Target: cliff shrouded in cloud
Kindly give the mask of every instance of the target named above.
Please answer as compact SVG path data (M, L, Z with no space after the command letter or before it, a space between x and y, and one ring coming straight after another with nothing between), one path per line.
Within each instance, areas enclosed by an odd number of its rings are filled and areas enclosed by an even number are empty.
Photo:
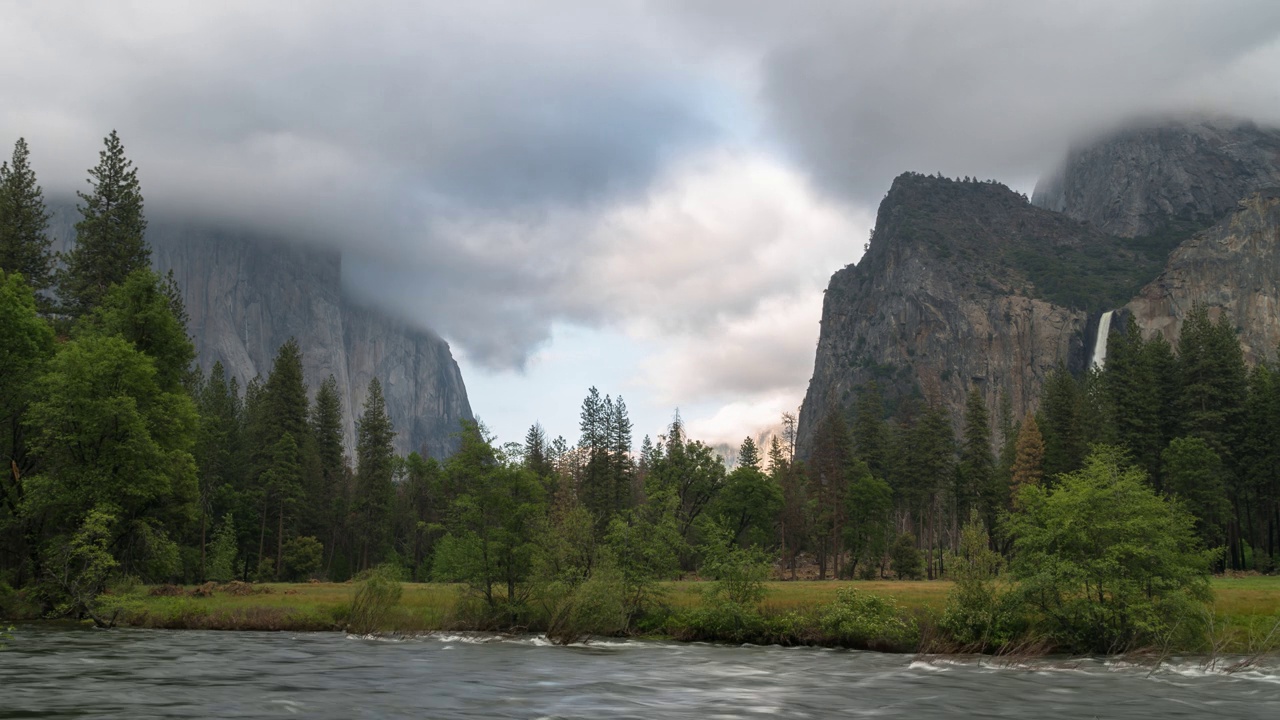
M765 418L794 407L808 378L808 362L768 361L777 372L745 372L735 346L787 348L778 358L805 357L815 341L821 289L832 272L858 258L883 191L902 171L997 178L1024 192L1070 145L1136 115L1207 110L1275 122L1280 6L1265 4L1078 3L1063 7L1018 3L928 9L895 3L478 3L462 6L394 1L363 9L337 2L308 3L304 8L232 2L99 4L20 3L8 8L0 36L0 57L12 68L0 132L31 142L33 163L46 190L61 195L79 187L105 133L117 128L138 168L149 210L340 252L346 294L449 341L462 362L479 414L509 437L546 413L534 406L491 417L484 408L508 405L495 379L514 371L579 397L596 366L570 366L554 341L557 326L589 333L628 361L615 379L646 432L656 432L678 403L688 421L739 440ZM750 422L722 422L729 407ZM568 417L552 430L573 435Z

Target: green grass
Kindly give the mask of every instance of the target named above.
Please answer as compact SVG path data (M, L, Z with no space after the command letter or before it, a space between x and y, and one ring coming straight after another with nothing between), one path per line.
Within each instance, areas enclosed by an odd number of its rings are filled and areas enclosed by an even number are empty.
M135 626L180 629L259 630L342 630L358 585L354 583L313 583L309 584L267 584L267 593L237 596L219 592L209 597L159 597L145 594L123 600L122 621ZM1280 646L1280 577L1215 578L1211 583L1215 594L1213 642L1224 653L1252 653ZM763 609L766 613L805 612L833 602L839 589L852 586L862 591L890 598L909 611L932 614L941 613L952 585L949 581L798 581L768 583ZM435 583L406 583L401 601L386 620L383 631L409 633L465 628L466 622L458 620L454 609L463 592L461 586ZM698 607L705 582L665 582L668 602L676 612Z

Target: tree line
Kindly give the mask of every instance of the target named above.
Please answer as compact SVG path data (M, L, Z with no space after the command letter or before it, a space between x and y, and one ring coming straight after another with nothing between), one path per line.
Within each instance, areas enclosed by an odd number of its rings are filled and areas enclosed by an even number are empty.
M1269 570L1280 534L1280 379L1273 364L1247 370L1231 320L1197 307L1185 321L1177 349L1159 337L1145 341L1132 323L1109 338L1107 367L1075 377L1062 367L1047 379L1038 414L1017 420L1004 399L992 414L977 389L970 393L958 434L944 407L906 398L891 418L874 383L862 388L851 412L830 411L819 421L810 457L795 457L794 417L764 449L747 437L731 471L708 444L690 437L678 413L661 435L634 443L625 401L591 388L581 405L579 440L550 439L536 422L522 441L499 444L480 423L462 423L458 452L446 459L398 456L379 381L371 380L350 455L344 441L342 398L334 377L308 389L297 343L282 344L267 376L242 385L217 362L205 374L197 363L178 286L152 271L137 173L113 131L82 193L74 247L63 257L51 254L43 199L22 140L0 170L0 263L0 449L6 461L0 505L0 584L32 588L49 610L83 615L112 578L126 576L154 582L342 580L380 567L406 580L464 582L490 611L513 613L549 583L577 589L604 578L623 591L628 617L640 617L661 578L724 575L748 559L777 558L792 578L810 559L818 577L944 577L965 557L966 526L979 519L992 552L1015 552L1005 526L1027 521L1019 500L1087 468L1093 447L1115 446L1124 465L1139 468L1148 487L1188 508L1205 547L1224 547L1220 568Z

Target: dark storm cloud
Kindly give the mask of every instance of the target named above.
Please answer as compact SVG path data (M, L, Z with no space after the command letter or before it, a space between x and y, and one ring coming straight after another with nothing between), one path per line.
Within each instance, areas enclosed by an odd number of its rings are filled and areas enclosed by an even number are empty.
M1168 0L1137 2L823 2L777 3L755 2L680 4L696 34L760 58L762 101L773 126L809 171L835 193L864 202L877 202L894 176L905 170L1027 181L1050 169L1069 143L1139 114L1196 112L1235 113L1269 121L1280 121L1277 39L1280 35L1280 4L1264 1L1223 3Z
M791 179L757 170L764 188L790 188L787 201L746 186L737 169L758 167L760 158L724 161L705 174L684 160L736 145L758 156L782 155L834 199L863 216L904 169L997 178L1026 185L1051 166L1072 139L1140 113L1207 109L1275 121L1280 115L1280 3L816 2L584 2L26 3L7 6L0 28L0 59L7 73L0 133L28 136L41 180L53 192L79 187L106 131L117 127L139 169L150 208L246 222L345 250L346 284L359 295L442 333L481 365L518 368L559 320L597 326L636 320L693 333L760 314L761 297L792 293L855 258L862 237L840 242L841 222L825 218L818 250L754 253L752 248L805 244L791 237L809 215L831 215ZM732 229L741 242L726 241L717 213L744 217L758 209L761 216ZM817 269L807 274L791 266L799 256Z

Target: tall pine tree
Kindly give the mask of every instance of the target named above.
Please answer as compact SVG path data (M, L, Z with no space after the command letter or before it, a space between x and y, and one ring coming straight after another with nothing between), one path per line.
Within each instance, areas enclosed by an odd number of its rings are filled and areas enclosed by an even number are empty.
M104 140L105 149L101 151L99 164L89 170L91 193L77 193L84 204L77 206L82 218L76 225L76 244L66 258L66 266L59 278L59 294L67 312L73 315L81 315L96 307L112 285L120 283L134 271L150 267L151 250L145 240L146 223L136 168L127 157L115 130Z
M52 283L53 261L49 239L46 233L49 216L45 206L42 192L29 161L29 149L24 139L20 138L15 144L11 160L0 165L0 270L20 273L37 295L37 301L42 307L48 302L43 293Z

